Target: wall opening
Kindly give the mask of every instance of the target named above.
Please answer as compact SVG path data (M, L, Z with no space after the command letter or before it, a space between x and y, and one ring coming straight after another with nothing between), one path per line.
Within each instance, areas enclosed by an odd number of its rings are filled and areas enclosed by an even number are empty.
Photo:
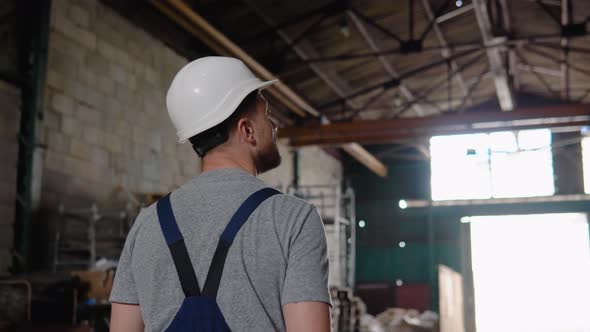
M590 331L590 316L587 311L590 306L590 254L588 219L587 214L570 213L564 214L490 216L470 217L471 241L476 323L478 332L512 331L557 332L577 332Z

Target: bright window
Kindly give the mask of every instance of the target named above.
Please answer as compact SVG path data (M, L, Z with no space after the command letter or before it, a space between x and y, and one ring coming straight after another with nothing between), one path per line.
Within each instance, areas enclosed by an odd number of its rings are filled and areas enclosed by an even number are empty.
M434 200L452 199L491 198L491 185L488 158L489 142L489 134L475 134L473 135L442 136L434 137L430 140L432 196Z
M433 200L474 199L517 197L547 196L554 194L554 185L552 155L551 150L551 134L548 129L513 132L498 132L490 134L479 134L444 136L432 137L430 142L431 158L431 187Z

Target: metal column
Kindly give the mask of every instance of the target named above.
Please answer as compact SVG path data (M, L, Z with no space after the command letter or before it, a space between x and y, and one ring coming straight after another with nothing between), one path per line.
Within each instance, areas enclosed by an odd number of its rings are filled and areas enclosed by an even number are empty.
M17 173L17 193L15 227L15 247L20 259L15 259L14 266L16 270L26 270L27 266L29 243L29 233L32 215L33 157L37 148L36 127L37 120L42 121L47 60L48 43L51 5L52 1L48 0L34 6L22 1L18 3L19 29L21 36L21 43L19 51L19 69L24 79L21 92L22 104L20 127L18 138L19 147Z

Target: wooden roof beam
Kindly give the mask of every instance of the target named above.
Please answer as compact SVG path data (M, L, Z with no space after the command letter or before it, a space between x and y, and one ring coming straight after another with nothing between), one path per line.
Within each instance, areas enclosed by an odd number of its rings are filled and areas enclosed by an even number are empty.
M268 80L275 77L274 75L242 49L190 8L186 3L181 0L151 0L151 2L158 10L192 34L220 54L233 56L239 58L258 75L264 79ZM279 80L270 91L275 97L283 102L292 111L304 116L304 111L312 115L319 115L320 113L295 92ZM353 157L377 174L382 177L387 176L387 167L361 146L355 143L350 143L342 146L343 149Z
M445 48L441 51L442 56L446 59L452 55L452 50L447 46L449 45L439 25L438 18L434 18L434 11L431 5L429 0L422 0L422 3L427 15L429 20L434 20L433 29L438 40L440 45ZM461 73L458 73L455 77L464 95L468 97L466 105L470 107L473 103L472 99L468 95L468 89L463 77ZM449 62L453 70L457 70L458 66L457 62L451 59ZM463 10L467 9L468 10L472 9L474 5L470 4L463 9ZM466 11L462 11L462 13Z
M530 2L542 3L548 5L557 6L561 6L562 4L562 0L527 0Z
M327 65L322 66L321 63L308 63L307 64L318 77L324 81L333 92L341 98L346 98L348 94L353 90L347 81L336 71L331 68ZM292 47L293 51L304 61L311 59L321 58L320 54L310 42L304 38L301 38L296 45ZM276 22L268 15L264 13L256 2L251 0L242 0L245 4L265 22L268 26L277 26ZM275 33L288 45L293 44L294 38L283 29L277 28ZM350 98L345 101L347 105L354 109L362 107L354 98Z
M510 74L512 78L512 83L515 90L520 90L521 80L521 76L518 70L519 68L518 58L515 52L515 45L510 45L508 49L508 69ZM508 0L499 0L501 7L501 12L503 19L505 33L511 36L513 35L512 19L509 10L509 4Z
M529 64L527 64L522 63L517 65L517 69L529 72L532 72L555 77L562 78L563 73L559 70L554 69L541 66L527 65Z
M473 9L473 4L468 4L459 8L447 13L437 17L435 22L439 24L445 22L463 14Z
M359 32L365 40L366 42L374 52L381 52L383 51L380 46L376 43L375 39L371 32L369 32L366 26L354 12L350 10L347 10L347 14L352 21ZM391 78L399 78L399 75L383 55L377 57L379 61L385 69ZM398 87L400 91L409 102L413 102L415 99L414 93L406 86L402 82ZM418 116L424 116L425 114L423 107L415 102L412 107L415 111Z
M506 69L503 63L499 47L489 47L486 51L487 53L491 71L494 75L494 81L499 103L503 111L512 111L515 107L515 100ZM474 9L485 46L493 46L498 40L493 35L492 30L492 26L486 2L485 0L473 0Z
M568 53L569 39L565 37L561 39L561 44L562 48L560 56L562 61L560 65L561 71L561 97L565 100L570 100L570 73L568 63ZM562 27L564 27L571 23L572 13L572 4L571 0L562 0L561 13L561 23Z
M405 139L442 135L463 134L467 133L563 127L569 127L573 130L579 130L579 128L590 124L590 104L564 104L548 106L525 108L509 112L483 112L454 114L416 118L402 118L390 120L370 120L350 122L344 122L312 127L294 127L284 128L279 131L279 136L290 139L292 145L296 146L313 145L328 145L339 144L354 141L365 144L388 143Z
M222 55L226 55L233 56L240 59L257 75L265 80L275 79L274 75L233 42L194 11L185 3L181 0L151 0L151 4L162 13L201 41L214 51ZM315 115L320 114L315 109L296 93L282 82L279 81L268 89L273 96L279 100L292 111L301 116L305 116L308 114Z
M309 67L339 96L342 98L346 97L348 92L353 90L351 86L335 71L314 63L308 63ZM386 166L359 145L355 143L351 142L347 145L339 146L345 151L376 173L382 177L386 176L387 172ZM319 53L305 38L301 38L297 44L293 45L293 49L300 58L304 60L321 57ZM268 15L262 11L255 1L249 0L242 1L269 26L277 26L276 22ZM277 29L276 33L290 46L295 39L282 29ZM346 103L354 109L362 107L352 99L347 99Z

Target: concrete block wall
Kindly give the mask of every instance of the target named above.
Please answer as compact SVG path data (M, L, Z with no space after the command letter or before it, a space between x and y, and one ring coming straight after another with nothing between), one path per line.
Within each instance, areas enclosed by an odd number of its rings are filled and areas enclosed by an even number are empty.
M0 152L3 156L0 159L0 276L6 274L12 258L10 254L13 244L14 233L13 229L15 213L18 147L17 136L19 131L20 115L20 89L7 83L0 81Z
M300 162L299 166L301 171L300 174L300 185L330 184L339 183L342 179L343 172L341 162L336 159L318 147L305 147L300 149Z
M303 147L298 148L299 158L298 168L299 168L299 186L312 185L336 185L341 183L343 171L341 162L329 154L319 147ZM288 147L284 141L280 141L278 145L282 158L282 163L279 167L264 174L260 175L261 179L271 186L279 188L284 191L293 183L293 148ZM333 195L334 191L323 189L310 189L305 192L314 195L324 194L325 195ZM320 212L324 218L333 218L335 215L335 208L326 207ZM309 201L319 207L320 201ZM323 201L327 205L332 205L327 200Z
M303 147L298 148L299 154L299 185L332 184L339 183L342 179L342 167L341 162L317 147ZM279 151L282 157L282 162L279 167L266 173L260 175L259 177L269 185L285 190L293 181L293 148L289 147L285 141L278 141Z
M341 162L318 147L306 147L300 149L300 158L299 165L301 172L300 181L300 185L336 185L341 184L343 171ZM336 210L333 202L335 202L335 191L330 189L319 189L311 192L315 195L322 194L327 198L314 202L320 209L320 213L323 218L328 218L333 219L336 215ZM322 204L328 205L321 208Z
M36 187L40 187L40 212L55 211L60 203L72 206L91 202L106 203L124 199L113 195L122 186L133 192L169 192L200 173L200 162L190 146L177 144L175 132L167 116L165 105L165 94L174 74L189 61L97 0L53 0L52 2L44 112L42 121L38 122L38 141L44 147L41 152L41 170ZM17 136L20 116L20 95L18 89L0 81L0 151L3 155L0 167L0 274L7 270L13 243L16 182ZM340 163L319 149L304 148L300 158L300 183L312 183L316 180L322 181L342 173ZM282 143L280 147L283 158L282 167L261 176L271 185L285 188L292 182L293 170L291 149ZM34 223L42 223L50 217L42 213Z
M165 93L174 75L188 61L157 40L96 0L54 0L52 8L43 140L47 146L45 153L42 192L42 205L54 208L58 203L83 198L100 202L111 199L112 193L121 185L134 192L168 192L200 172L200 163L189 145L177 145L174 129L168 119L165 106Z
M281 165L278 167L265 173L259 175L260 179L270 186L274 187L281 190L285 190L293 181L293 153L291 148L287 145L285 141L282 140L278 142L279 152L281 154L282 160Z
M55 204L65 197L75 195L84 196L98 200L106 199L121 184L133 191L150 192L167 192L200 172L200 163L189 144L177 145L174 130L168 119L165 106L165 94L170 82L178 70L188 61L151 36L96 0L54 0L52 9L44 131L45 151L42 195L44 204ZM342 168L339 162L318 148L302 148L300 159L300 184L326 183L341 180ZM282 142L279 147L284 160L281 167L261 176L271 185L288 186L292 181L292 155L290 149Z

